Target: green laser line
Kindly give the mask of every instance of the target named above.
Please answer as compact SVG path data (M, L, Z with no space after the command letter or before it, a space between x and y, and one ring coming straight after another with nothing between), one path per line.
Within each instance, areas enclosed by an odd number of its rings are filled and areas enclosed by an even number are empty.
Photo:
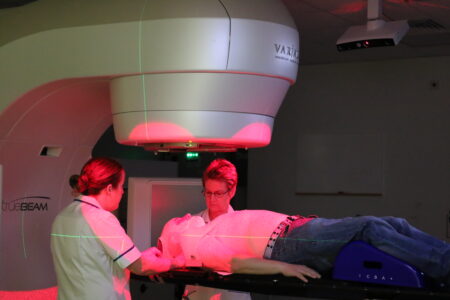
M229 235L207 235L208 237L225 238L229 238L250 239L268 239L271 237L267 236L249 236ZM344 240L328 239L312 239L296 238L282 237L278 237L278 239L293 240L303 241L314 242L348 242ZM188 237L193 237L198 238L205 237L205 235L184 234L181 236Z
M145 113L144 113L146 128L148 123L147 110L148 112L147 103L147 97L145 81L145 75L143 74L142 65L142 23L143 17L147 3L148 0L145 0L140 16L138 30L138 58L139 70L141 74L142 95ZM148 135L148 129L147 127L146 134L147 139L149 138Z
M119 238L124 238L121 236L98 236L80 235L73 235L63 234L51 233L51 236L59 237L72 238L82 238L97 239L101 239L114 238L118 239Z
M24 216L25 212L22 212L21 225L22 240L23 250L24 256L26 260L27 256L27 255L25 243L25 239L24 224Z

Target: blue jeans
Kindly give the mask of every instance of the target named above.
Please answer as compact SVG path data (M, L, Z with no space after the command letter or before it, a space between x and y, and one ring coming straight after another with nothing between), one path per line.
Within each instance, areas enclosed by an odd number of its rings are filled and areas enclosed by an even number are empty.
M296 226L295 220L285 235L278 238L274 246L271 259L281 261L306 265L320 272L326 272L330 271L337 255L343 246L352 241L357 240L364 241L379 249L416 267L427 275L437 279L448 278L450 274L450 244L440 240L411 226L405 219L389 217L362 216L339 219L332 219L316 218L301 226Z

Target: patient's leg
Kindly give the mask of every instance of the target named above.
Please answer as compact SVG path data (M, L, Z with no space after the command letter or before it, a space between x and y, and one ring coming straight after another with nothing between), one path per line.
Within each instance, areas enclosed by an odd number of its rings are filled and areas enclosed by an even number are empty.
M297 228L290 230L287 236L276 241L271 258L293 263L303 263L322 272L329 271L332 267L335 259L341 248L352 240L363 240L384 251L417 267L430 276L437 278L448 276L450 269L450 245L422 232L411 226L405 221L389 217L383 218L366 216L353 218L335 219L327 219L317 218Z
M448 276L450 272L450 244L441 241L413 227L406 222L400 219L390 218L378 218L368 217L365 226L361 232L356 238L368 242L377 248L405 261L415 266L428 275L435 278L442 278Z
M286 236L280 236L275 243L272 254L271 259L294 263L304 264L322 273L326 273L332 269L335 258L342 247L351 241L362 226L355 224L350 218L342 219L330 219L316 218L298 227L293 223Z
M431 245L437 248L448 249L449 245L448 243L437 238L412 226L408 221L402 218L392 217L388 216L386 217L381 217L384 221L388 222L391 226L395 228L396 231L411 238L422 241Z

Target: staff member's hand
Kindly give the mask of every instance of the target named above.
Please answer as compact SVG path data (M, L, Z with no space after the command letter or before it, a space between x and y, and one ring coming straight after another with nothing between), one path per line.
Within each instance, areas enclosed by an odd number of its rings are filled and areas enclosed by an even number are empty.
M161 253L160 249L159 251L156 247L151 247L141 253L141 258L148 263L149 268L153 270L153 273L159 273L168 271L171 268L172 262L170 259L162 257Z

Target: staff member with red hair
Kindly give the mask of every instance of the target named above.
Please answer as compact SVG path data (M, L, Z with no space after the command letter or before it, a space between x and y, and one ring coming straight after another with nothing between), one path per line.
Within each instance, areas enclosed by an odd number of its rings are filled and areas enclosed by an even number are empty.
M59 213L53 223L51 234L51 248L58 285L58 300L75 299L79 300L106 299L114 300L125 299L131 299L129 288L130 271L139 275L150 275L170 270L172 260L160 257L160 251L153 247L141 252L137 248L121 226L118 220L111 212L117 209L123 194L123 186L125 179L125 173L123 167L117 162L108 158L92 158L84 165L78 179L77 190L82 194Z

